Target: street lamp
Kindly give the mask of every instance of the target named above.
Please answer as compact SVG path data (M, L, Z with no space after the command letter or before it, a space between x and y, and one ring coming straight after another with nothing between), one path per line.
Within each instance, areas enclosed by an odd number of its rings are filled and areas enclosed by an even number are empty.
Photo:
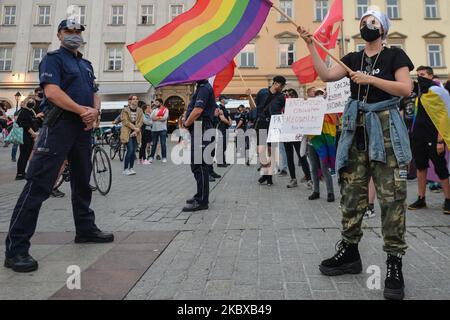
M18 110L18 105L22 95L20 94L22 93L18 92L15 94L16 106L16 113Z

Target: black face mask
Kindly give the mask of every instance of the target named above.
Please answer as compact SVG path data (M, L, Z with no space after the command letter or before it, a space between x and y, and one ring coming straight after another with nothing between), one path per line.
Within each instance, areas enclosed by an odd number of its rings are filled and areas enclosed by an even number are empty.
M361 36L364 40L368 42L372 42L376 40L381 37L380 30L376 28L375 29L371 29L366 25L360 30Z
M27 104L27 108L32 109L34 109L35 105L36 105L34 101L29 101Z
M419 89L421 93L425 93L428 92L429 88L436 85L433 81L427 78L419 76L417 80L418 82Z

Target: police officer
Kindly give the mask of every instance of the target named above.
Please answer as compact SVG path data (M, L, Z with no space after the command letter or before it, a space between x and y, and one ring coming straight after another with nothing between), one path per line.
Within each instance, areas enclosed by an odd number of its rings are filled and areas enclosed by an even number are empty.
M249 116L247 111L246 110L244 105L241 105L238 107L238 111L235 116L236 126L236 143L237 151L242 158L242 154L244 154L244 158L246 158L247 157L246 163L247 167L249 164L249 160L247 156L246 153L249 148L249 137L247 136L244 137L244 141L245 145L244 146L240 145L241 143L238 139L238 135L243 134L247 130L248 116Z
M72 206L76 232L75 243L105 243L114 241L113 234L101 232L96 226L94 212L90 208L92 192L89 183L92 168L91 161L91 131L99 114L100 100L96 93L95 77L91 63L83 58L78 49L83 43L82 32L86 28L72 20L64 20L59 24L57 37L61 42L60 49L46 54L39 67L40 85L44 89L45 97L43 103L47 109L44 124L35 147L36 151L30 163L26 177L27 182L14 209L6 242L6 257L4 266L18 272L32 272L38 268L38 263L29 254L30 240L35 231L41 205L50 195L59 170L65 159L69 160L71 172Z
M192 97L186 113L186 119L183 126L188 129L191 135L191 170L196 180L197 186L197 192L193 198L186 201L187 205L183 209L184 212L190 212L208 209L209 201L209 172L212 159L205 159L204 151L210 142L205 140L205 135L206 131L213 128L213 119L216 106L214 94L212 87L207 80L202 80L197 82L197 87L195 92Z

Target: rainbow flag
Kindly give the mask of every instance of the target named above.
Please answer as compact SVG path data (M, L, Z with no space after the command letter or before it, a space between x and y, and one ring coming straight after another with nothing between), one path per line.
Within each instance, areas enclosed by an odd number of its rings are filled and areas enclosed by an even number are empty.
M450 95L448 91L444 88L439 86L431 86L426 93L424 93L420 96L420 100L425 110L429 116L437 130L442 137L446 144L449 149L450 147Z
M326 114L324 118L324 122L321 136L315 136L311 138L311 142L314 148L318 154L321 161L329 166L329 168L335 168L336 154L336 125L337 121L335 116L330 114Z
M223 70L244 47L248 43L257 35L265 21L272 5L269 0L198 0L192 9L177 17L170 23L166 25L145 39L127 46L138 68L147 80L156 87L160 87L175 84L187 83L210 78Z

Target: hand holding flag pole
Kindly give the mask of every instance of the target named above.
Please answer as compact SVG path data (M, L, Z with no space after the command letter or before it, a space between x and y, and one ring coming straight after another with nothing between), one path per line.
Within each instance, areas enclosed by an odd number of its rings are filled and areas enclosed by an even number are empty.
M324 45L313 36L312 35L311 40L318 46L328 55L337 63L343 67L349 74L354 72L340 60L333 55L328 49L324 47ZM286 13L277 7L278 6L273 5L272 8L276 10L292 24L298 29L300 26L296 24L296 22L291 19Z

